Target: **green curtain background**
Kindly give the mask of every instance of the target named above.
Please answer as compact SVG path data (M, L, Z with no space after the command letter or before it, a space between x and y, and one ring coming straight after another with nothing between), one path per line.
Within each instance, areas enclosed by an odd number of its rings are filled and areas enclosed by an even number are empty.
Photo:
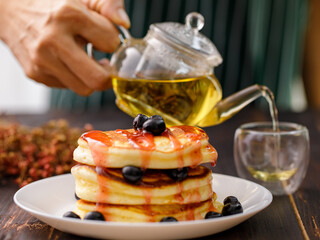
M301 62L308 7L308 0L125 0L125 6L132 23L130 31L133 37L140 38L145 36L151 23L169 21L184 23L185 16L190 12L199 12L205 17L205 25L201 32L213 41L223 58L223 63L215 69L215 73L222 86L224 97L255 83L267 85L274 93L278 109L290 109L291 89L293 80L301 75ZM96 110L100 109L107 105L114 104L114 95L112 91L96 92L88 97L81 97L68 90L53 89L51 96L51 108L58 109L65 109L77 111ZM106 54L97 53L95 58L100 58Z

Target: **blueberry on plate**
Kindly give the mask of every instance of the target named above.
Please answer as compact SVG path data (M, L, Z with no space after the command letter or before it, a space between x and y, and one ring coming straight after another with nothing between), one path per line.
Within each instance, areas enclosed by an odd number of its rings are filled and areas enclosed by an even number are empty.
M225 205L229 203L238 203L239 202L237 198L234 196L228 196L224 199L223 204Z
M205 219L211 219L215 218L222 217L222 214L218 213L219 212L210 211L206 213L208 214L205 215Z
M161 135L161 133L163 133L165 131L166 127L165 123L162 117L158 115L153 115L155 116L152 116L145 121L142 126L142 129L154 135L155 136Z
M131 183L136 183L142 179L143 175L143 170L141 168L133 166L126 166L122 168L122 174L125 180Z
M188 173L188 167L183 167L185 168L175 169L171 169L167 171L168 176L174 180L175 181L180 182L178 181L183 181L186 177L187 179Z
M75 213L71 211L66 212L64 215L63 213L63 217L72 218L76 219L80 219L80 217Z
M222 214L223 216L227 216L241 213L243 212L243 210L242 206L240 202L236 202L238 203L229 203L225 204L222 210Z
M177 222L179 221L175 218L170 216L169 217L165 217L160 220L160 222Z
M135 130L140 129L141 129L143 124L147 119L148 121L148 117L147 116L142 114L139 114L134 118L133 123L133 127Z
M88 212L85 216L84 219L88 220L92 220L105 221L105 219L102 213L101 213L97 211L90 211L92 212Z

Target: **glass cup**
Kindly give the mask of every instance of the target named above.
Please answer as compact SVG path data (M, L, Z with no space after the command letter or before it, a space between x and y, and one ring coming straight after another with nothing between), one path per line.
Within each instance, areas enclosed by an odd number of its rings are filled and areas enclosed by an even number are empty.
M271 122L257 122L242 125L236 130L234 140L234 157L238 175L243 178L253 181L269 189L275 195L281 195L290 194L296 191L305 177L309 161L309 136L308 129L301 125L293 123L280 122L278 131L273 131L273 126Z

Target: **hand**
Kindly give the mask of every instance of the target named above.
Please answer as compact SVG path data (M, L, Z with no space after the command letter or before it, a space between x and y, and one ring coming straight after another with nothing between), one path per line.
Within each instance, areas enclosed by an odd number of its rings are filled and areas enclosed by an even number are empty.
M124 5L123 0L81 0L88 8L97 12L106 17L112 22L118 25L121 25L125 27L125 28L129 28L130 26L130 21L124 9Z
M110 71L108 68L108 61L105 59L99 63L87 56L82 47L88 42L91 42L96 49L106 52L113 52L119 44L118 32L112 23L114 23L128 28L130 24L129 20L124 11L122 0L77 0L12 0L8 1L4 0L0 0L0 38L7 44L22 66L27 76L50 87L68 88L80 95L89 95L95 90L103 90L111 86L110 77Z

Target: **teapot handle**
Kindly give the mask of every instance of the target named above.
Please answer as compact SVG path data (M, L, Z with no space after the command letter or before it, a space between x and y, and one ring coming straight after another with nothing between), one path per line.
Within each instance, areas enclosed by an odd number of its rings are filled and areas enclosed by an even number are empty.
M125 43L123 42L127 39L133 38L132 37L128 30L122 26L121 26L114 24L114 25L119 32L119 36L121 43ZM94 58L93 51L94 48L93 47L92 43L87 43L85 48L88 56L92 58Z
M114 24L114 25L117 29L119 32L119 37L122 44L126 39L128 39L132 38L128 30L122 26L121 26Z

